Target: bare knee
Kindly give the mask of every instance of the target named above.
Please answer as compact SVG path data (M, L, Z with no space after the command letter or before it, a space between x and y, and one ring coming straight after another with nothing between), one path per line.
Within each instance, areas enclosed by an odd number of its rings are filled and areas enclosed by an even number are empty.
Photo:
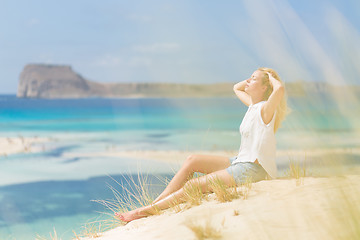
M188 156L186 160L186 162L192 162L196 160L197 156L196 154L192 154Z
M210 191L208 185L206 181L204 182L205 179L195 178L196 179L192 179L186 182L183 188L186 191L194 192L201 191L203 193Z
M196 164L198 159L198 155L194 154L192 154L188 156L184 164L184 166L190 169L194 169L194 167Z

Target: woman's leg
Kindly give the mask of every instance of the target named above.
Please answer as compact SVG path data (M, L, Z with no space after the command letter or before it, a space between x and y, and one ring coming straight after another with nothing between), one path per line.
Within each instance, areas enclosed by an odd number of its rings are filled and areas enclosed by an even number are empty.
M190 155L186 160L180 170L176 174L162 193L155 199L153 203L155 203L166 197L172 193L178 190L191 178L192 178L194 173L197 172L207 174L224 169L230 166L230 162L228 157L208 155Z
M197 178L190 180L181 188L172 194L166 197L154 204L139 208L129 212L121 214L122 213L115 213L115 215L119 217L120 220L128 222L144 217L148 216L156 210L161 210L169 208L174 203L181 203L185 201L184 197L185 193L184 189L189 186L196 184L200 185L202 193L208 192L212 190L209 184L209 180L217 178L223 181L226 185L231 186L237 186L234 179L225 169L223 170L217 171L207 175Z

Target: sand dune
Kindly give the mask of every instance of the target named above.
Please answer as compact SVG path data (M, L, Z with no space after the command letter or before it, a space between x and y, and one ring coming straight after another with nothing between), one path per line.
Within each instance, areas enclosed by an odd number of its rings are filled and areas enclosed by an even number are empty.
M167 210L158 215L136 220L126 225L101 233L98 240L125 239L162 239L185 240L199 239L191 228L197 228L199 232L205 232L212 229L212 239L287 239L360 239L360 170L353 170L351 175L344 175L344 170L339 176L325 177L307 177L299 181L284 178L280 179L263 181L253 184L247 199L241 198L225 203L218 202L214 194L209 194L209 200L205 201L199 206L177 212L173 209ZM173 150L175 151L121 151L106 150L98 153L64 153L70 155L82 156L87 154L103 156L113 156L133 158L150 159L172 163L182 163L191 153L233 156L237 152L227 151L204 151L192 152ZM32 152L40 150L41 142L50 141L45 138L0 138L0 156L23 152ZM328 154L351 154L357 157L360 153L358 149L339 149L316 150L307 152L308 156L314 156ZM288 163L288 155L300 156L304 155L304 151L278 151L279 158ZM353 165L351 169L356 169Z
M215 199L215 195L211 194L208 201L204 201L201 205L177 213L171 209L165 211L160 215L152 216L134 221L101 234L98 240L127 239L172 239L176 240L193 239L199 239L190 228L193 226L208 227L214 230L217 234L213 234L213 239L278 239L359 239L360 235L360 175L349 175L335 177L321 178L307 177L303 179L301 184L297 185L295 179L282 179L262 181L253 184L247 199L240 198L226 203L220 203Z

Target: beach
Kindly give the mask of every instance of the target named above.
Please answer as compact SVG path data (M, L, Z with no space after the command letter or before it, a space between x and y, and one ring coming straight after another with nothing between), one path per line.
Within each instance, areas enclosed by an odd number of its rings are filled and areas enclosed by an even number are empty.
M356 239L360 236L360 166L346 166L341 164L340 158L345 158L349 154L359 159L359 149L338 149L309 149L305 151L278 151L278 156L287 166L278 179L261 181L253 184L247 189L243 187L238 187L239 192L247 190L247 197L241 196L237 199L224 203L217 200L216 194L212 193L198 206L185 207L186 203L163 211L160 214L137 220L104 232L98 231L86 232L100 240L125 239L247 239ZM175 162L180 166L181 162L193 152L184 151L142 151L112 151L107 153L111 155L142 159L152 159L165 162ZM289 159L303 159L305 153L309 161L321 161L322 163L303 165L304 161L299 161L300 172L304 169L304 176L297 178L288 173L290 166ZM197 154L202 154L230 156L237 153L233 151L198 151ZM331 162L330 156L339 162ZM94 239L85 237L81 239Z
M1 1L1 20L0 123L0 240L124 240L203 240L207 239L254 240L360 240L360 1L265 1L31 1ZM238 156L245 161L254 161L260 165L243 164L227 170L247 179L243 185L231 188L216 179L201 184L201 190L185 181L224 168ZM152 215L126 224L120 221L140 216L132 213L119 215L153 203L167 189L176 190L184 186L182 198L167 210L155 209ZM232 181L223 169L217 175L228 184ZM252 178L267 179L253 184L246 174L253 171ZM193 155L220 156L224 158L197 157ZM166 188L179 170L173 185ZM210 188L214 193L201 193Z
M83 151L73 152L65 152L61 156L70 158L75 157L112 157L138 159L144 159L165 162L163 163L180 164L189 156L193 154L228 156L229 157L237 155L238 151L234 150L174 150L144 150L140 149L136 150L119 150L114 147L116 145L111 145L101 151L81 152ZM45 144L55 140L56 141L54 137L27 137L19 136L17 137L0 137L0 156L6 157L13 154L21 154L42 152L46 151ZM277 164L286 164L292 159L298 160L308 158L311 162L311 158L324 158L327 156L333 155L343 156L349 154L355 156L360 156L360 147L341 147L337 148L316 148L295 150L291 149L277 150Z
M44 143L50 141L50 138L42 137L27 137L19 136L17 137L0 137L0 156L5 156L5 157L12 154L21 153L34 153L45 150L43 148L39 146L39 143ZM38 146L33 146L36 145Z
M360 175L344 175L329 177L304 177L299 185L296 179L286 179L266 180L252 184L246 199L241 197L230 202L221 203L216 198L215 194L210 194L207 200L203 201L201 205L177 212L174 208L163 211L160 215L151 216L131 222L127 224L105 232L91 232L98 240L127 239L180 239L235 239L307 239L358 239L360 232Z
M356 147L353 148L349 147L347 148L318 148L295 150L278 150L276 154L276 160L278 168L279 176L284 176L288 170L290 162L294 162L299 163L302 167L307 168L307 174L310 175L324 176L340 174L350 174L358 172L359 167L357 162L360 156L360 148ZM91 156L100 158L103 157L122 158L131 159L131 161L137 161L141 160L152 161L158 163L162 163L172 169L173 174L180 168L184 161L190 156L195 154L206 155L213 155L229 157L236 156L238 152L233 150L178 150L126 150L107 149L107 151L84 153L66 153L63 155L69 158L80 157L87 157Z
M37 99L21 99L14 96L2 96L0 126L0 207L0 239L33 239L38 235L48 239L55 228L59 239L73 239L75 234L83 237L84 225L99 220L112 222L119 227L120 221L113 222L113 212L95 200L116 200L112 187L122 193L134 187L131 178L136 180L139 175L151 180L151 196L156 197L165 187L164 179L170 180L190 154L216 155L231 157L237 155L240 143L239 124L247 109L234 98L178 99L64 99L55 100ZM316 100L290 98L288 102L295 106L277 135L277 164L279 179L254 183L247 199L238 198L228 203L219 203L211 196L199 206L176 213L172 210L165 211L161 215L139 220L122 227L112 230L95 227L88 231L103 233L103 237L116 237L119 233L124 239L137 235L142 239L173 238L172 233L185 234L183 239L196 239L188 227L182 225L193 215L194 221L198 221L197 215L204 220L211 219L211 223L220 228L224 217L225 225L221 228L224 239L240 229L246 237L257 231L237 226L248 226L246 221L258 222L267 221L280 210L279 216L274 216L274 223L260 226L276 236L284 232L298 234L300 240L302 236L296 223L288 225L279 205L284 205L292 217L293 205L287 203L299 201L299 208L317 209L318 194L321 184L327 192L327 181L332 182L335 176L344 176L351 185L358 186L354 177L359 175L359 165L360 147L358 117L346 119L343 111L334 111L334 104L310 104ZM296 180L289 177L291 163L297 169L305 169L305 179L298 184ZM264 209L260 201L268 201L274 209ZM299 228L308 231L309 223L302 223ZM311 195L316 196L314 206L309 206ZM235 230L231 224L241 219L246 223L238 223ZM281 199L272 194L275 190ZM257 216L250 214L254 210ZM349 107L347 113L354 109Z
M328 166L322 165L323 171L316 173L317 165L312 166L310 160L326 159L326 156L344 156L348 154L358 157L360 153L358 148L337 149L320 149L301 151L278 151L278 164L289 166L289 159L304 160L305 151L308 159L306 169L309 176L295 179L285 175L288 169L284 168L279 179L262 181L252 184L247 197L241 196L237 199L223 203L218 201L215 194L211 194L198 206L194 206L189 209L180 206L181 211L173 209L164 210L161 214L137 220L122 226L120 221L115 220L115 224L120 225L111 230L102 232L95 227L85 234L80 231L76 232L76 236L89 239L83 235L96 235L99 240L125 239L202 239L193 231L199 231L206 235L209 230L212 239L345 239L342 237L360 233L357 226L360 222L359 208L360 204L360 166L344 166L340 164ZM230 156L236 155L236 151L205 150L191 151L169 150L119 150L108 148L104 151L87 153L83 152L70 152L64 153L63 157L69 158L78 157L85 158L91 156L101 159L106 157L117 158L125 158L131 161L144 160L167 164L172 167L173 173L178 169L186 158L192 154L200 154ZM9 156L13 154L30 154L40 150L39 143L49 143L51 138L41 137L14 137L10 138L1 138L0 143L1 154ZM114 223L114 219L108 216L108 221ZM244 190L239 186L239 192ZM326 173L326 177L322 176Z

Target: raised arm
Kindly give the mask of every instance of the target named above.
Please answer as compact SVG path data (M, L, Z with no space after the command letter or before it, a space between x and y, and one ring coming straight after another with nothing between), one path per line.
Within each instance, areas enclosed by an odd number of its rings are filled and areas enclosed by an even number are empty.
M233 89L238 98L247 106L249 106L251 103L251 97L245 91L245 87L247 83L247 80L244 80L234 85Z
M281 82L276 79L269 73L267 73L269 77L270 84L272 85L273 89L273 91L266 102L265 102L261 111L262 118L265 124L268 124L272 119L276 110L276 109L284 95L285 90L284 87Z

